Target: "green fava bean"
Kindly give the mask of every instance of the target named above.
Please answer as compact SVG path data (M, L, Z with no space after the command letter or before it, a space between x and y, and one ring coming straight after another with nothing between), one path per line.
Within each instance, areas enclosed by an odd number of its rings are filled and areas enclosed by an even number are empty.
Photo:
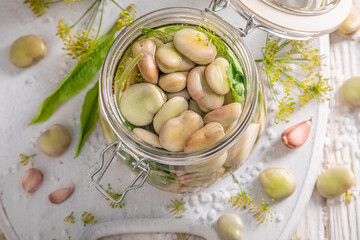
M270 168L266 169L260 173L259 179L264 188L265 192L271 197L275 199L282 199L288 197L295 191L296 185L296 180L292 173L285 169L281 168Z
M26 35L15 40L12 44L10 48L9 54L9 58L13 65L20 68L24 68L29 67L45 57L47 54L47 47L44 41L40 36L32 35Z
M222 215L221 215L217 221L216 224L216 231L221 240L241 240L242 238L243 227L243 223L240 217L232 213L226 213Z
M63 154L68 148L71 142L71 137L69 131L63 126L59 124L54 124L50 129L46 131L41 134L38 140L38 144L41 151L50 157L57 157Z
M348 167L344 166L337 166L327 170L321 174L319 176L316 182L316 188L320 195L326 198L334 198L339 196L344 193L352 187L355 183L355 178L353 173Z
M167 100L165 93L158 87L152 84L148 83L140 83L131 86L124 91L120 97L120 110L124 117L132 124L139 126L144 126L152 122L155 115Z

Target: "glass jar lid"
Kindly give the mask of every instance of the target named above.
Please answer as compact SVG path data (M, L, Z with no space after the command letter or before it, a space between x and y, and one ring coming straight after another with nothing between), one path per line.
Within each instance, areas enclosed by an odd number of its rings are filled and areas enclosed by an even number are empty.
M212 0L208 10L215 12L229 5L235 9L241 16L248 20L247 31L243 32L246 36L252 29L258 28L281 37L293 39L306 39L327 34L337 29L346 18L352 6L352 1L348 0L262 0Z

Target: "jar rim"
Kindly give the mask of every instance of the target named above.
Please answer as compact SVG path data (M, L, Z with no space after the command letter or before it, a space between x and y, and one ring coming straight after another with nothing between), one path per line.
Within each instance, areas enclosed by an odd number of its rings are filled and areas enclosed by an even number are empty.
M114 41L108 52L102 67L99 82L99 106L102 114L119 140L136 153L150 160L165 164L178 165L187 165L202 162L221 154L235 143L242 135L251 121L255 111L258 96L259 84L257 69L251 53L245 43L242 39L237 29L225 21L211 14L199 9L184 7L171 7L156 10L142 16L121 31ZM192 24L200 26L204 25L209 28L215 30L217 35L221 34L221 37L235 57L244 74L246 82L246 93L245 101L240 118L233 129L217 142L201 150L190 152L172 152L154 147L140 140L127 126L123 117L120 113L115 96L113 92L113 83L118 63L126 49L130 46L131 43L141 35L140 28L144 26L152 28L165 26L172 24Z

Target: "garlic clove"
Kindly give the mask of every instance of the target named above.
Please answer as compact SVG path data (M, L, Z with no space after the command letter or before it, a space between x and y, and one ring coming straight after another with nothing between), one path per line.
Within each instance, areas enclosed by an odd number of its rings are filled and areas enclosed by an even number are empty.
M39 169L35 168L31 168L27 170L24 176L22 181L22 185L25 191L31 194L37 190L40 186L43 180L43 174Z
M356 33L360 28L360 11L353 3L353 5L348 16L345 20L341 26L338 30L339 33L344 36L350 36Z
M54 204L59 204L63 202L69 197L71 196L74 191L75 187L75 185L73 185L73 186L69 188L65 188L55 191L48 196L49 201Z
M305 143L309 136L311 128L312 122L312 118L309 119L309 120L301 122L285 130L282 134L281 139L282 141L287 147L292 148L297 148L301 146Z

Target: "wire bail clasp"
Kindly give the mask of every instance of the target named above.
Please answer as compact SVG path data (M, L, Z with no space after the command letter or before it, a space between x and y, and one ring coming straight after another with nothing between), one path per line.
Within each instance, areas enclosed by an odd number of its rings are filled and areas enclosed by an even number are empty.
M105 196L113 202L118 203L122 202L124 198L128 191L134 190L142 187L145 182L150 174L150 169L149 164L145 163L146 158L139 159L135 154L123 146L121 142L114 142L106 147L102 152L100 156L101 160L99 168L97 169L91 174L90 179L91 183ZM138 174L125 190L121 194L119 198L115 198L110 195L100 184L101 180L116 155L125 161L127 159L122 155L121 155L120 151L123 151L130 155L135 161L131 162L134 170L141 170ZM109 160L105 163L105 153L112 148L114 148L110 156ZM95 181L95 177L98 173L98 177ZM141 177L143 177L141 181L137 183Z
M234 26L233 27L238 30L239 33L241 37L246 37L251 31L260 26L256 23L254 14L249 16L235 8L233 9L242 17L247 21L246 26L243 30L243 28L238 28ZM225 8L230 5L229 1L227 0L211 0L211 1L208 8L205 8L205 11L210 13L214 15L220 19L227 22L227 21L215 13ZM228 23L231 25L233 24Z

